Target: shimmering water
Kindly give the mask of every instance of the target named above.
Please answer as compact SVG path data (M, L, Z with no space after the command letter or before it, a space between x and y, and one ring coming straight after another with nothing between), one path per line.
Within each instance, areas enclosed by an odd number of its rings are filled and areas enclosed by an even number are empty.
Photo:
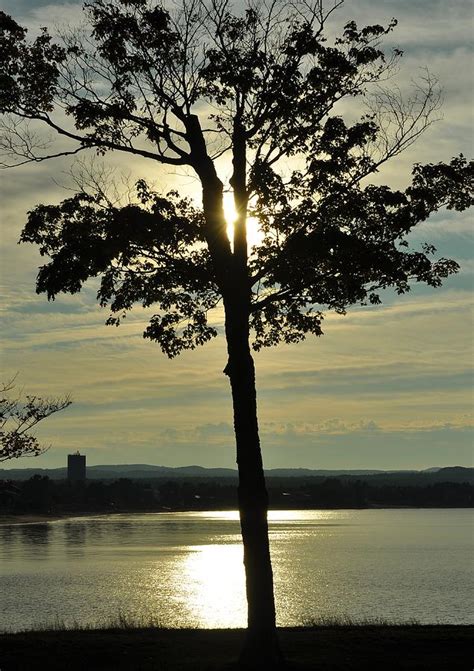
M238 519L236 512L193 512L187 513L131 514L83 517L38 524L0 525L0 628L18 629L59 619L66 622L95 623L122 613L138 618L152 617L168 626L228 627L245 626L245 592ZM297 625L317 617L349 616L355 619L379 617L400 620L416 619L423 623L465 623L474 621L472 512L468 510L404 510L279 511L270 513L270 529L279 625Z

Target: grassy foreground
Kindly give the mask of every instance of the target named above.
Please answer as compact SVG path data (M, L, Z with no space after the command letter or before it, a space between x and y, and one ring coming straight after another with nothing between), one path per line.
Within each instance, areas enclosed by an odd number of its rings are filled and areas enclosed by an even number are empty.
M237 667L235 663L244 634L243 630L216 630L145 628L137 629L101 629L21 632L0 634L0 671L67 670L96 671L234 671ZM280 629L281 644L292 671L374 669L383 671L425 669L431 671L470 671L473 667L472 645L474 626L434 625L430 626L412 625L336 625L332 626L289 628Z

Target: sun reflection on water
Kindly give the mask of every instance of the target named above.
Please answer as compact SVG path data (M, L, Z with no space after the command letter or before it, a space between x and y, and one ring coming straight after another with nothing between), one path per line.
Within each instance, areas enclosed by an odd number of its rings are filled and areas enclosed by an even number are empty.
M270 524L274 523L298 520L300 522L306 520L312 523L319 520L323 521L334 520L338 520L344 517L344 511L326 510L292 510L287 509L283 510L268 510L268 520ZM203 520L239 521L239 510L217 510L215 511L199 511L182 514L188 517L197 517ZM176 516L180 513L172 513Z
M239 513L236 509L186 513L187 517L216 525L212 544L187 546L172 570L179 585L182 614L186 613L186 619L197 627L210 628L244 627L246 622L245 575L243 564L243 550L240 537ZM286 561L287 544L292 542L291 530L298 523L302 535L320 533L326 534L331 531L331 523L339 517L339 511L308 511L286 510L273 510L268 513L271 541L278 543L272 549L276 596L281 617L279 624L285 623L288 615L297 619L299 606L293 605L295 588L291 573L292 570L300 571L299 563L304 563L304 557L294 559L291 570ZM322 576L316 571L310 581L314 589L318 584L321 589Z
M243 554L242 545L235 543L228 544L193 546L188 549L181 566L182 578L186 592L186 608L191 617L199 627L212 628L245 627L245 589L243 565Z

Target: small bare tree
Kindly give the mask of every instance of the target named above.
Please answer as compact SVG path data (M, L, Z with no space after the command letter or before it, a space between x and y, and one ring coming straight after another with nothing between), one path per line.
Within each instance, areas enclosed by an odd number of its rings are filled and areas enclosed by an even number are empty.
M42 398L32 395L24 395L15 393L16 386L14 378L8 382L0 384L0 462L18 458L38 456L48 450L49 446L41 445L37 438L31 432L39 423L51 415L68 407L71 403L69 396L57 399L47 398Z

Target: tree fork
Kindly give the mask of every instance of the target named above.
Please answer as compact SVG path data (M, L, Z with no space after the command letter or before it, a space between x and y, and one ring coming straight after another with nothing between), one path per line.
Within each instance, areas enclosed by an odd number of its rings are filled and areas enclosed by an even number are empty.
M223 203L223 185L217 174L214 162L208 155L206 144L198 116L192 114L185 117L187 140L191 149L191 164L199 178L202 186L202 195L203 209L206 221L205 236L213 262L217 282L222 291L227 287L232 255L226 230L227 226L224 214Z

